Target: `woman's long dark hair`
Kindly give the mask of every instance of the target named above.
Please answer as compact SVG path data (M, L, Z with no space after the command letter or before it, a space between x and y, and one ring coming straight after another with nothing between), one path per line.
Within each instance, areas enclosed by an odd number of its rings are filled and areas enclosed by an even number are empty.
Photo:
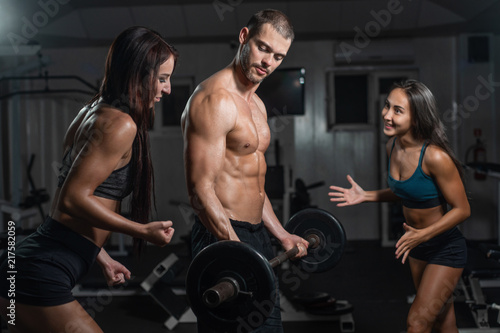
M113 42L108 53L105 66L105 73L99 93L90 101L90 105L100 100L129 114L137 125L137 132L132 148L132 155L131 172L133 179L133 189L130 204L131 209L130 216L131 220L144 224L150 221L152 206L154 202L154 173L150 153L149 132L154 122L154 110L151 106L154 101L158 79L157 75L160 66L173 56L174 68L178 57L177 51L163 39L159 33L145 27L135 26L124 30ZM140 252L144 245L143 239L134 239L134 248Z
M409 79L398 83L394 83L389 92L397 88L402 89L406 94L409 99L412 125L412 133L415 138L420 141L426 141L439 147L447 153L453 161L458 171L463 182L465 183L464 173L462 165L453 152L449 143L442 120L440 120L435 99L431 91L422 83L416 80Z

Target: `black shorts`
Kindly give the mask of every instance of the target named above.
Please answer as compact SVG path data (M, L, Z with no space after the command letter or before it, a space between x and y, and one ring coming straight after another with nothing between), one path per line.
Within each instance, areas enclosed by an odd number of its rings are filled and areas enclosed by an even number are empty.
M241 241L250 245L269 260L274 257L274 252L269 234L263 223L255 224L240 221L230 220L232 226L240 240ZM191 239L192 245L192 251L193 257L208 245L217 242L217 238L206 229L197 216L196 221L192 229ZM279 293L278 278L275 279L276 284L275 289L277 295L274 307L270 315L264 323L265 324L250 332L269 333L279 333L283 332L281 317L280 300ZM213 331L209 328L198 323L198 333L222 333ZM242 325L240 332L246 332L245 327ZM250 327L251 325L246 326Z
M53 306L68 303L75 299L71 292L77 281L87 273L100 251L99 247L89 240L48 216L44 223L32 234L17 244L15 250L15 296L11 297L18 303L39 306ZM0 296L9 299L8 291L9 287L7 277L10 276L6 252L0 257Z
M240 240L241 241L250 245L263 255L269 260L274 257L274 253L268 231L264 226L262 222L258 224L252 224L248 222L243 222L234 220L230 220L232 226ZM193 257L201 251L202 249L211 244L217 242L217 238L206 229L201 222L198 217L195 218L196 223L193 226L191 236Z
M428 262L429 264L433 264L457 268L464 268L467 261L467 248L466 241L464 237L457 227L455 227L423 243L411 250L409 256L416 259Z

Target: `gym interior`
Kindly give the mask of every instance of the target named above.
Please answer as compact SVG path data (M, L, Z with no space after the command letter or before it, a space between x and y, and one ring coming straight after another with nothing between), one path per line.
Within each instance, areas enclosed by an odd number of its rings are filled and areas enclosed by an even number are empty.
M126 27L143 24L161 33L181 54L172 79L172 94L155 106L156 118L150 137L155 176L156 218L174 222L175 234L171 244L161 248L151 245L140 259L133 254L131 237L114 233L106 247L111 256L131 270L133 277L125 285L109 288L97 266L78 284L72 292L105 332L196 332L196 320L186 294L186 276L191 260L189 241L195 214L190 206L185 181L180 116L191 93L201 81L230 63L237 49L239 31L255 11L266 8L277 8L289 16L294 26L296 38L282 64L256 91L266 104L272 141L267 151L266 191L283 225L298 212L310 208L325 210L341 223L346 236L342 254L334 268L319 274L297 269L297 263L287 261L278 267L284 332L304 332L313 328L320 332L406 332L406 317L415 293L408 265L394 259L395 243L403 233L400 203L373 203L350 207L336 207L327 195L330 185L349 187L346 175L351 175L365 190L387 187L387 138L383 133L380 113L389 87L395 81L413 78L425 83L435 95L441 117L454 152L465 167L467 192L472 214L459 228L467 239L468 263L453 295L459 332L500 332L500 106L500 0L410 0L333 1L279 0L267 2L257 0L117 1L52 0L28 1L7 0L0 2L0 173L0 208L1 252L7 249L8 224L14 221L16 241L32 233L43 221L57 186L57 177L63 153L61 144L67 128L82 106L97 92L104 72L105 57L112 40ZM126 199L122 208L124 215L128 210Z

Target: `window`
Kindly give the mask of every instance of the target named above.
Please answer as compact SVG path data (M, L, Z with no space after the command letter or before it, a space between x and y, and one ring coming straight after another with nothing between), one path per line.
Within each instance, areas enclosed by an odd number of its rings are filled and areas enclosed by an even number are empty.
M336 75L334 87L335 95L335 124L364 124L368 123L368 75Z
M360 72L343 72L329 71L326 73L327 87L327 110L328 124L329 128L342 129L360 129L367 128L373 125L375 121L374 116L370 113L369 102L370 89L369 82L370 76L366 71Z
M163 97L162 100L160 116L159 122L162 127L173 127L180 126L180 120L187 102L194 90L194 77L173 77L172 80L171 94Z

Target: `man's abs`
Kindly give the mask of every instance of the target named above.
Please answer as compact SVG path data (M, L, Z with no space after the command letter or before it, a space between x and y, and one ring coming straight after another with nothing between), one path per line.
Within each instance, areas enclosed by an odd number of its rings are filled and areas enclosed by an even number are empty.
M255 224L262 222L262 215L265 198L265 193L262 186L256 178L254 179L244 179L230 178L217 182L215 189L216 194L218 198L225 210L227 217L234 220L248 222Z

